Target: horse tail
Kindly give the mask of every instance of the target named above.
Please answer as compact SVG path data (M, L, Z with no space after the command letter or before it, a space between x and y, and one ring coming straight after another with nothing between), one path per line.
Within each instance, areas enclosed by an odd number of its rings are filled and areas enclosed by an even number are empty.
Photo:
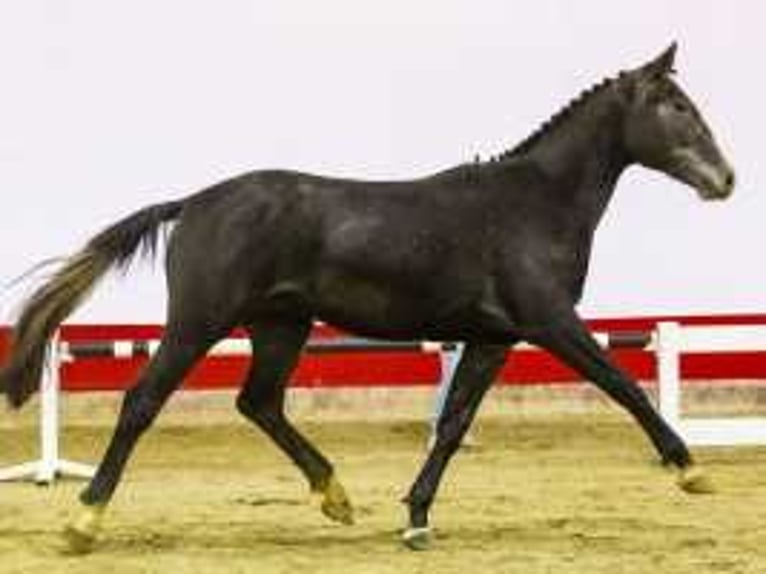
M23 304L19 318L13 329L10 357L0 372L0 393L5 393L10 406L15 409L20 408L38 388L41 375L46 362L49 343L58 326L83 302L94 286L112 267L126 268L138 251L143 256L153 256L156 252L160 231L164 223L174 220L179 216L184 202L180 200L146 207L119 221L90 239L82 250L63 260L62 266L53 274L52 278L36 290Z

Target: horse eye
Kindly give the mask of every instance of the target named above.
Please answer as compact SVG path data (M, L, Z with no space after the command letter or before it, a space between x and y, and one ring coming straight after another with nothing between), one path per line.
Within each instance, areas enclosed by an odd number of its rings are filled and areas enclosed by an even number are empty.
M689 111L689 107L684 103L679 101L677 101L673 103L673 108L676 112L681 113L685 113Z

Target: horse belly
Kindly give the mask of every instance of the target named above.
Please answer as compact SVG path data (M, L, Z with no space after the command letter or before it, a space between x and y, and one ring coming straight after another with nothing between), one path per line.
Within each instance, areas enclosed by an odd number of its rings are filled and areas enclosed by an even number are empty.
M315 310L318 318L347 330L364 335L385 338L411 338L421 336L433 321L433 313L427 297L387 282L342 274L327 273L322 275L319 279L315 295Z

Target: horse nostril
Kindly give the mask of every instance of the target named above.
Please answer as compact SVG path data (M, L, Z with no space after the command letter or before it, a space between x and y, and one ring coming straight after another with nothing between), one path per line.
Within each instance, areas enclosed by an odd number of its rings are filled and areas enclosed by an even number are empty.
M729 190L733 189L735 182L735 175L733 171L729 171L726 176L725 179L725 184L727 189Z

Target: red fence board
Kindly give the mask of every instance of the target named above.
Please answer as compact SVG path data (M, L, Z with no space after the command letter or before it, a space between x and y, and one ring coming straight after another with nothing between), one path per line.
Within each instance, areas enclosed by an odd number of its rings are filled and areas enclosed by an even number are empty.
M293 378L293 385L305 387L354 387L431 385L439 378L439 359L435 354L395 351L377 351L368 353L311 354L303 357ZM125 389L132 384L146 360L139 359L82 358L63 367L62 386L68 390L106 390ZM766 379L766 352L740 352L736 353L683 355L681 363L683 379ZM580 377L547 353L539 351L519 351L511 354L500 376L503 382L509 384L529 384L579 382ZM659 320L673 320L688 325L727 325L766 324L766 314L677 317L643 317L593 320L588 323L593 330L603 332L652 330ZM248 362L246 358L213 357L202 361L184 383L187 388L227 388L235 386L244 378ZM62 330L62 340L73 341L147 340L159 338L163 329L158 325L65 325ZM615 362L638 379L651 379L655 377L655 363L652 353L635 350L612 351ZM314 333L314 337L335 337L342 333L330 327L318 326ZM0 357L8 354L8 328L0 331Z

